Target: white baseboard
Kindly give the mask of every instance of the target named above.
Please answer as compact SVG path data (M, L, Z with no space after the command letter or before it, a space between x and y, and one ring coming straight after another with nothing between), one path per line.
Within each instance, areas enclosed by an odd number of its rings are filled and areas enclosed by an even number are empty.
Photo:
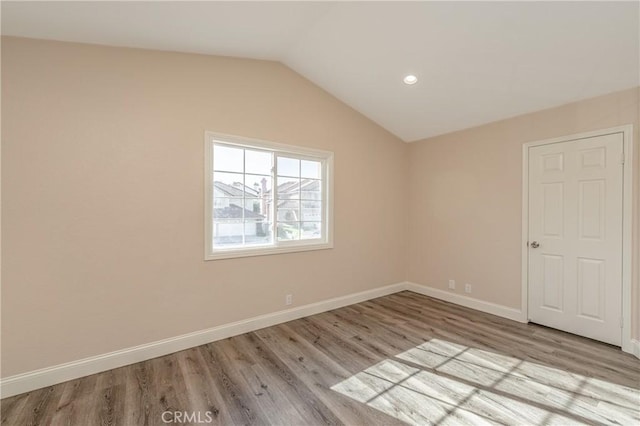
M630 346L629 350L625 350L625 347L622 348L627 352L633 354L635 357L640 359L640 341L635 339L631 339L630 342Z
M520 310L409 282L402 282L378 288L255 317L191 333L129 348L8 377L0 381L0 397L4 398L97 373L166 355L183 350L293 320L406 290L520 322L528 322ZM627 351L640 358L640 340L631 340Z
M492 303L446 291L410 282L408 282L405 289L421 294L449 302L480 311L509 319L520 322L528 322L521 310L508 307Z
M259 316L183 335L79 360L8 377L0 381L0 394L2 398L15 395L97 373L166 355L183 350L278 324L391 294L405 290L408 283L403 282L349 295Z
M473 309L498 316L513 320L518 322L527 323L528 321L523 312L520 310L503 306L462 295L410 282L407 282L405 289L411 291ZM623 338L622 351L632 354L636 357L640 359L640 341L635 339L625 340Z

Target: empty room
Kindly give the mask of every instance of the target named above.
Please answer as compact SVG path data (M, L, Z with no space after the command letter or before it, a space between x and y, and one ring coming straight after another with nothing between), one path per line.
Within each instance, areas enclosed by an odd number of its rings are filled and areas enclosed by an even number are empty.
M1 1L1 269L0 424L5 425L417 425L639 425L640 416L640 1L503 2L357 1L139 1Z

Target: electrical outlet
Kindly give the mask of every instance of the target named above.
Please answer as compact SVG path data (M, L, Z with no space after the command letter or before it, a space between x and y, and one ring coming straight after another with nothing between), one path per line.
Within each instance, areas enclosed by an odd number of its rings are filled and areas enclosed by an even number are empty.
M456 287L456 285L455 280L450 279L449 282L448 286L450 290L451 288L453 291Z
M285 304L287 305L291 305L293 301L293 295L291 294L287 294L285 297Z
M472 285L467 283L466 285L465 283L465 292L467 293L471 293L472 291Z

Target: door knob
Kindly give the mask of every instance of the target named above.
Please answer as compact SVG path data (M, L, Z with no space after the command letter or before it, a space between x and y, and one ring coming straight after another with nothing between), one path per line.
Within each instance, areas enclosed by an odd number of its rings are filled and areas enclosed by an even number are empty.
M534 242L531 242L530 246L533 248L537 248L539 247L539 243L536 241L532 241Z

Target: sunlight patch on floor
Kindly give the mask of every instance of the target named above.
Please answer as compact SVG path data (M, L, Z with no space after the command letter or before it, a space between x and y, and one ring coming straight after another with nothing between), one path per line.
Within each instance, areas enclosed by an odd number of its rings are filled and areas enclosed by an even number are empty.
M597 422L601 423L640 424L640 390L488 351L468 347L438 339L433 339L399 354L393 359L387 359L333 386L333 390L410 424L493 424L497 423L518 424L581 424Z

